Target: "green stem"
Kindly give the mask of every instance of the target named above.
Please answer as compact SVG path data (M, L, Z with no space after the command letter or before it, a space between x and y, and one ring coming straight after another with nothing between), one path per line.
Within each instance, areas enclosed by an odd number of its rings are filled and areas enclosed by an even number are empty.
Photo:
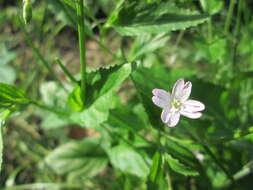
M212 29L212 22L211 18L207 21L208 27L208 40L210 44L212 41L213 34Z
M78 83L78 82L74 77L62 63L60 59L59 58L55 58L57 59L55 60L57 64L58 64L69 79L71 81L74 83Z
M228 12L225 23L224 30L225 35L226 35L228 34L231 21L233 13L234 8L236 1L237 0L231 0L229 6Z
M194 137L189 131L189 134L195 141L200 143L200 144L204 149L206 152L210 157L216 164L225 174L230 181L236 186L238 186L238 185L234 178L233 177L223 164L217 157L216 159L216 157L209 147L202 142L201 138L198 138Z
M42 104L35 101L31 101L30 103L42 109L56 114L60 116L67 116L68 114L62 111L56 110L55 108L47 106L47 105Z
M231 183L232 181L235 185L236 183L233 177L225 167L222 162L219 161L209 148L209 147L203 144L201 144L204 149L207 153L217 165L218 166L219 166L222 171L223 169L223 171L226 175L231 181Z
M86 87L86 55L85 40L84 15L84 11L83 0L76 0L76 8L78 20L78 32L79 44L80 60L81 78L81 97L83 101L85 101Z

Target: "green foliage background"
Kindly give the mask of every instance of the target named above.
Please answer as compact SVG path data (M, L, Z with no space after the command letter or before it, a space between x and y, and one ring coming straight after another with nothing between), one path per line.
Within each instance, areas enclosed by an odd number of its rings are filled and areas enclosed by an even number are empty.
M22 10L22 1L14 1L0 0L0 170L0 187L5 190L46 189L53 190L72 189L165 190L200 190L207 189L252 190L253 148L252 124L253 108L253 42L252 33L253 27L252 2L241 0L97 0L84 0L84 27L87 65L85 98L82 97L81 72L79 64L78 43L78 26L80 19L76 13L76 2L71 0L59 0L31 1L31 8ZM206 107L202 117L197 120L183 118L175 128L168 128L160 119L161 110L152 103L152 89L159 88L171 91L173 85L180 77L192 82L193 86L191 98L203 102ZM24 24L23 11L29 16Z

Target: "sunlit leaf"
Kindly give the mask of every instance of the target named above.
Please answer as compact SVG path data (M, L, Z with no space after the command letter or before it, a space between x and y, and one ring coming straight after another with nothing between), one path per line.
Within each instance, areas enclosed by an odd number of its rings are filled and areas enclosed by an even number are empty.
M76 112L71 114L71 120L83 126L90 127L94 127L107 120L109 114L109 110L115 107L115 103L117 98L114 94L114 90L120 86L125 79L129 76L132 71L132 64L128 63L114 66L107 68L102 68L96 71L92 72L88 75L88 81L86 98L83 112Z
M192 26L195 26L204 22L208 19L208 15L202 15L196 12L192 12L188 10L182 9L177 7L173 4L169 2L165 2L155 3L148 4L143 2L134 1L132 2L127 2L123 4L119 12L115 18L108 21L107 25L113 28L123 35L133 36L134 35L143 35L144 33L151 34L155 34L172 31L185 29Z
M135 150L129 146L125 145L119 145L112 148L109 154L110 160L113 166L118 169L125 173L129 173L137 176L142 178L146 178L149 173L149 161L143 155L139 153Z

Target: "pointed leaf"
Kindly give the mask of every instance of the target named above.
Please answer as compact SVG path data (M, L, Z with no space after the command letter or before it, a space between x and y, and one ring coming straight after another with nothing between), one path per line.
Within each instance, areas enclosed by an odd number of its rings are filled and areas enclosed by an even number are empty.
M146 33L149 34L155 34L172 31L185 29L192 26L195 26L204 22L208 19L208 15L202 15L196 12L191 12L187 10L176 7L173 3L169 2L165 2L155 3L148 4L144 2L140 2L136 1L134 2L130 1L132 2L127 2L122 5L121 9L114 19L110 21L107 25L111 26L116 30L123 35L133 36L134 35L142 35Z
M7 108L13 105L18 104L16 105L28 104L30 100L28 98L22 90L15 87L14 86L3 83L0 83L0 108L2 107Z
M115 102L116 98L114 94L114 90L120 86L125 79L129 76L132 71L132 65L129 63L114 66L107 68L101 68L95 72L91 72L88 76L87 94L86 95L87 98L85 102L85 109L81 112L76 112L71 114L71 120L83 126L94 127L108 119L109 110L115 107Z
M176 172L186 176L196 176L200 174L195 170L190 168L179 162L180 161L176 159L171 156L172 155L166 154L166 159L171 169Z

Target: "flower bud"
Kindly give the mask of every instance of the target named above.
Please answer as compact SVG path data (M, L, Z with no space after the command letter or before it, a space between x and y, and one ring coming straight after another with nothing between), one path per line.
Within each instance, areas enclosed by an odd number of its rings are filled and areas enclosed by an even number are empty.
M32 7L31 0L23 0L23 17L25 24L27 24L31 21L32 17Z

